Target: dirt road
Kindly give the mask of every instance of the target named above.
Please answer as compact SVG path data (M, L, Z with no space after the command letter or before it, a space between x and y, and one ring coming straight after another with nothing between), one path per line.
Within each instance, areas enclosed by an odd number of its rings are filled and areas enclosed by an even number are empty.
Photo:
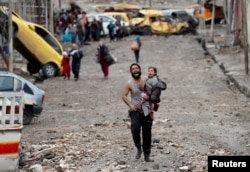
M72 79L68 81L60 77L48 79L37 85L46 91L46 96L43 114L30 125L24 127L22 138L23 151L25 152L27 161L22 170L24 171L30 168L36 168L32 165L36 164L45 171L77 171L81 172L110 171L127 171L131 172L146 171L176 172L186 168L192 171L207 171L207 155L250 155L249 124L249 107L245 96L229 85L226 78L218 66L210 59L204 57L202 49L193 35L175 36L164 37L160 36L142 37L143 45L140 60L143 75L146 75L148 65L156 66L160 77L168 83L168 89L162 93L162 100L159 110L155 115L153 129L152 158L156 161L152 163L146 163L141 159L136 161L134 157L136 152L132 141L127 113L128 108L122 101L121 96L124 85L130 76L129 65L135 61L133 54L130 49L130 45L134 37L132 36L121 42L109 43L108 39L104 40L119 61L110 68L110 76L109 80L104 80L99 64L95 63L96 42L84 47L85 56L82 61L80 80L76 82Z

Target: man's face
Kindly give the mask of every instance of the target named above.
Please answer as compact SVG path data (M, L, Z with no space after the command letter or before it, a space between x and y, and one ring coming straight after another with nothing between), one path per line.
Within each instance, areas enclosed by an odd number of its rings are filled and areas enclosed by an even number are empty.
M135 79L139 79L141 75L141 73L140 69L137 65L133 65L131 68L131 76Z

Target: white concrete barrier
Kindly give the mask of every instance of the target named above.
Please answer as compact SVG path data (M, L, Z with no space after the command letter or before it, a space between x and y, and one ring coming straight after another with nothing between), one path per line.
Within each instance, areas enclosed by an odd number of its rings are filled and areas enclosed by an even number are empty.
M19 148L21 137L21 131L23 127L23 95L22 91L17 93L0 93L0 171L3 172L9 172L18 170L19 162L19 152L20 152Z

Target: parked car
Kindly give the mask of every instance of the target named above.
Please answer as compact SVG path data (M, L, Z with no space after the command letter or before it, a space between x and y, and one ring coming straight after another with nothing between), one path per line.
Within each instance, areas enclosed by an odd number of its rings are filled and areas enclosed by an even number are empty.
M28 63L27 65L27 69L31 74L38 73L42 69L44 77L48 78L53 76L60 75L61 69L61 65L63 48L59 42L47 29L40 25L23 20L17 13L13 12L12 14L13 32L13 43L14 47L23 57L27 59ZM9 14L8 8L1 6L0 9L0 18L4 20L0 21L1 26L3 26L0 31L3 36L8 40L8 34L3 34L8 32L8 12Z
M116 21L116 19L115 18L104 13L88 13L87 15L89 22L92 22L94 18L99 21L101 20L99 19L102 19L103 25L104 33L101 33L103 36L108 35L109 32L107 27L111 20L114 24ZM128 31L130 28L129 23L124 21L121 21L121 24L125 26L127 29Z
M152 23L153 22L157 20L157 18L163 16L163 14L158 10L146 9L148 10L140 10L136 13L134 14L130 20L131 30L132 34L152 35L151 25Z
M11 92L17 92L24 91L24 101L23 120L23 124L27 125L31 122L33 118L38 116L42 113L43 109L43 101L44 103L45 92L29 81L22 77L13 73L5 71L0 71L0 92L3 93L9 94Z

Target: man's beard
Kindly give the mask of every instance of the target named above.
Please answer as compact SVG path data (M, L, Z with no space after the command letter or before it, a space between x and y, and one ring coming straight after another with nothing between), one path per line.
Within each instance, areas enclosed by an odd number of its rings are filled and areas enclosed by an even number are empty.
M141 72L139 72L135 74L132 73L131 76L136 80L140 78L141 76Z

